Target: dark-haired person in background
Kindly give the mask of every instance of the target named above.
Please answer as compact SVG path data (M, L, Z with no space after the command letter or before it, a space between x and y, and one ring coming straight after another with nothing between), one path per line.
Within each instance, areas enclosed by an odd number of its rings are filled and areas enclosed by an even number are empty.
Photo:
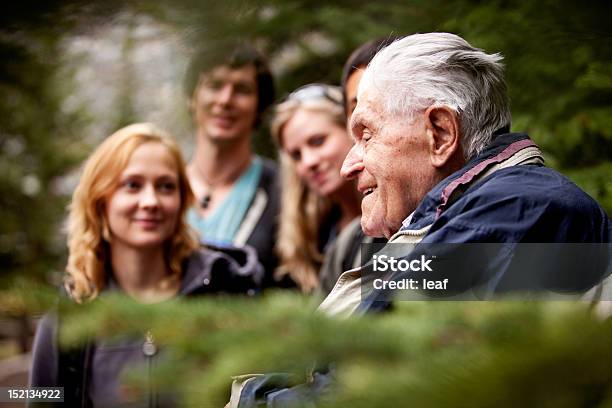
M202 52L193 58L187 73L185 87L191 98L190 107L196 131L196 149L186 169L197 203L188 213L188 221L200 234L203 241L222 246L226 245L240 247L247 244L255 248L260 260L266 271L264 286L274 285L272 275L277 263L273 250L277 227L276 221L279 210L279 196L276 167L274 163L252 153L251 137L261 121L262 115L274 100L274 90L273 79L266 60L256 49L249 45L241 44L222 45Z
M351 53L343 68L341 83L343 93L345 112L349 123L352 114L355 109L357 102L357 90L362 76L365 69L369 63L379 51L401 37L397 36L387 36L368 41L357 48Z

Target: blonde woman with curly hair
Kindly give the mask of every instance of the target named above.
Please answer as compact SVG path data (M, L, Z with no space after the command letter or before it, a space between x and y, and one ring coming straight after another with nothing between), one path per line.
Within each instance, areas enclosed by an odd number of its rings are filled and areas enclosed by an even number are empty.
M185 171L185 165L178 146L167 133L151 124L134 124L121 129L106 139L87 160L69 208L68 227L68 244L69 252L65 290L77 304L92 301L106 291L122 292L142 303L159 302L179 296L190 296L213 292L253 292L264 273L253 251L236 258L248 260L241 264L227 254L201 247L184 219L186 210L192 205L193 197ZM132 339L119 343L96 342L75 353L59 350L57 344L58 316L50 313L41 321L35 341L30 382L32 386L64 386L67 406L116 406L126 402L120 392L120 374L127 365L149 363L157 351L150 334L144 339ZM151 395L142 398L157 398Z
M345 157L353 143L347 132L342 93L340 88L323 84L309 84L295 91L276 107L271 127L272 133L280 148L282 188L282 202L279 237L276 248L281 260L276 272L277 278L288 274L304 292L308 293L322 286L320 270L324 262L325 252L331 248L333 242L346 227L356 223L360 214L360 197L353 183L340 177L340 170Z

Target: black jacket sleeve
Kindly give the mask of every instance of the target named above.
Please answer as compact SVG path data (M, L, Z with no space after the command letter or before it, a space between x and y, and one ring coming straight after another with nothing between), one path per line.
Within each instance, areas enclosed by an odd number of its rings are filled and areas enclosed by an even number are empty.
M58 386L58 359L57 336L57 315L54 313L49 313L44 316L39 323L33 345L33 355L29 379L29 387L53 387Z

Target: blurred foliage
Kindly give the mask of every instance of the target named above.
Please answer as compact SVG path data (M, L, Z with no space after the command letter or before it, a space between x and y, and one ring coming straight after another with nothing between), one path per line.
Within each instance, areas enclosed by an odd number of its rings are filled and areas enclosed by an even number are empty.
M549 407L610 406L612 402L612 320L598 320L583 302L399 302L391 313L347 319L330 318L314 312L312 300L280 292L262 300L213 298L174 301L151 305L143 305L117 295L105 296L86 306L62 304L62 327L60 338L63 346L73 346L92 336L109 337L128 334L141 338L149 330L164 351L156 364L155 381L162 390L174 390L186 400L184 406L222 406L228 400L230 376L247 373L282 372L291 374L296 384L305 382L315 363L333 363L336 382L330 394L320 400L320 407L381 407L385 406L450 407L507 407L528 406ZM0 308L18 313L39 308L44 303L31 297L28 303L8 302L3 295ZM133 386L146 388L145 379L140 378Z
M549 164L567 174L610 212L612 208L612 92L611 3L604 1L581 2L544 0L540 2L456 0L387 0L376 2L360 0L225 0L93 1L76 0L24 1L0 5L0 224L1 276L43 277L64 267L65 238L60 231L68 198L64 180L90 151L92 143L80 132L85 124L95 119L89 111L65 108L75 85L62 60L62 39L75 34L86 35L96 27L112 23L119 12L148 16L180 33L189 49L236 37L251 39L271 57L277 74L278 99L307 82L338 83L343 63L353 49L373 37L432 31L452 31L489 52L501 52L505 57L515 131L527 131L545 151ZM222 299L172 302L146 306L110 296L83 307L66 307L66 323L61 336L66 345L93 334L104 336L126 331L139 335L149 329L170 351L160 373L168 387L179 389L190 405L223 406L227 399L230 376L250 372L284 371L294 373L296 383L304 382L314 362L335 362L338 388L322 406L472 406L612 406L612 322L593 319L584 306L567 303L402 303L390 314L346 320L330 319L315 313L310 301L288 295L267 297L261 302ZM55 295L11 280L12 291L0 293L0 313L16 316L46 309L55 303ZM134 119L134 105L129 86L135 74L127 61L123 67L124 79L116 84L123 99L117 102L114 118L117 127ZM256 150L273 157L273 147L264 127L255 140ZM128 36L118 47L129 54L135 46ZM0 288L10 285L3 278Z
M64 243L58 239L58 227L63 218L66 197L54 191L54 182L82 158L78 148L78 129L82 118L77 114L67 114L62 111L62 100L70 93L70 82L68 78L57 78L59 45L63 32L68 23L53 17L54 3L35 4L34 13L28 11L29 1L17 4L9 3L2 6L0 21L0 88L2 96L0 100L0 183L0 261L2 265L2 279L12 273L21 275L40 276L57 266L64 250Z
M188 49L238 37L252 40L271 57L277 72L278 99L302 84L315 81L338 83L343 63L353 49L371 38L393 34L433 31L450 31L462 35L473 44L490 52L500 52L506 57L507 75L514 115L513 131L526 131L543 147L551 165L565 172L610 211L612 207L612 180L610 173L612 146L612 27L608 21L612 5L607 1L580 2L547 0L539 2L458 0L453 2L438 0L386 0L378 2L354 0L225 0L221 2L194 0L161 0L156 2L59 0L42 2L27 0L2 4L0 12L0 88L4 97L0 101L0 116L4 119L0 125L0 257L3 272L43 276L47 271L62 269L64 238L59 232L68 192L56 187L64 174L78 163L90 148L80 133L84 122L94 120L86 111L65 110L65 102L73 90L70 75L59 75L62 38L77 33L85 36L97 26L112 24L118 12L149 16L165 26L174 28L183 38ZM116 85L123 99L117 102L115 120L118 126L134 118L134 102L130 97L130 78L135 75L127 62L123 68L126 77ZM256 150L270 156L275 154L265 126L255 139ZM128 38L118 46L127 54L134 45Z

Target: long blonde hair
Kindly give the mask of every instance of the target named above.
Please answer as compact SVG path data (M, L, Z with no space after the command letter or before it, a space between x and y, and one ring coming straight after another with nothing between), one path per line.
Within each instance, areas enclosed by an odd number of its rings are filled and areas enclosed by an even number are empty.
M126 167L133 152L140 146L146 143L159 143L166 147L176 163L181 204L175 233L166 246L165 258L171 273L170 279L179 279L181 275L181 264L198 246L198 242L184 218L186 210L192 205L194 198L185 171L185 164L178 146L169 134L153 125L146 123L139 123L122 128L107 138L87 159L79 182L73 194L69 209L67 228L69 254L67 266L66 288L73 299L79 303L94 299L105 286L109 255L108 241L110 234L103 210L104 202L116 188L121 173Z
M332 208L331 200L316 194L299 178L293 160L283 149L282 131L285 125L299 109L326 114L335 123L342 127L346 126L341 90L337 87L325 86L328 94L314 94L292 99L291 95L299 93L299 90L290 95L288 99L277 106L271 124L271 132L280 149L282 192L282 203L280 217L279 236L275 247L280 259L279 265L275 272L275 279L288 275L295 281L303 292L308 293L319 287L319 270L322 265L324 256L319 249L319 238L320 226L329 215Z

